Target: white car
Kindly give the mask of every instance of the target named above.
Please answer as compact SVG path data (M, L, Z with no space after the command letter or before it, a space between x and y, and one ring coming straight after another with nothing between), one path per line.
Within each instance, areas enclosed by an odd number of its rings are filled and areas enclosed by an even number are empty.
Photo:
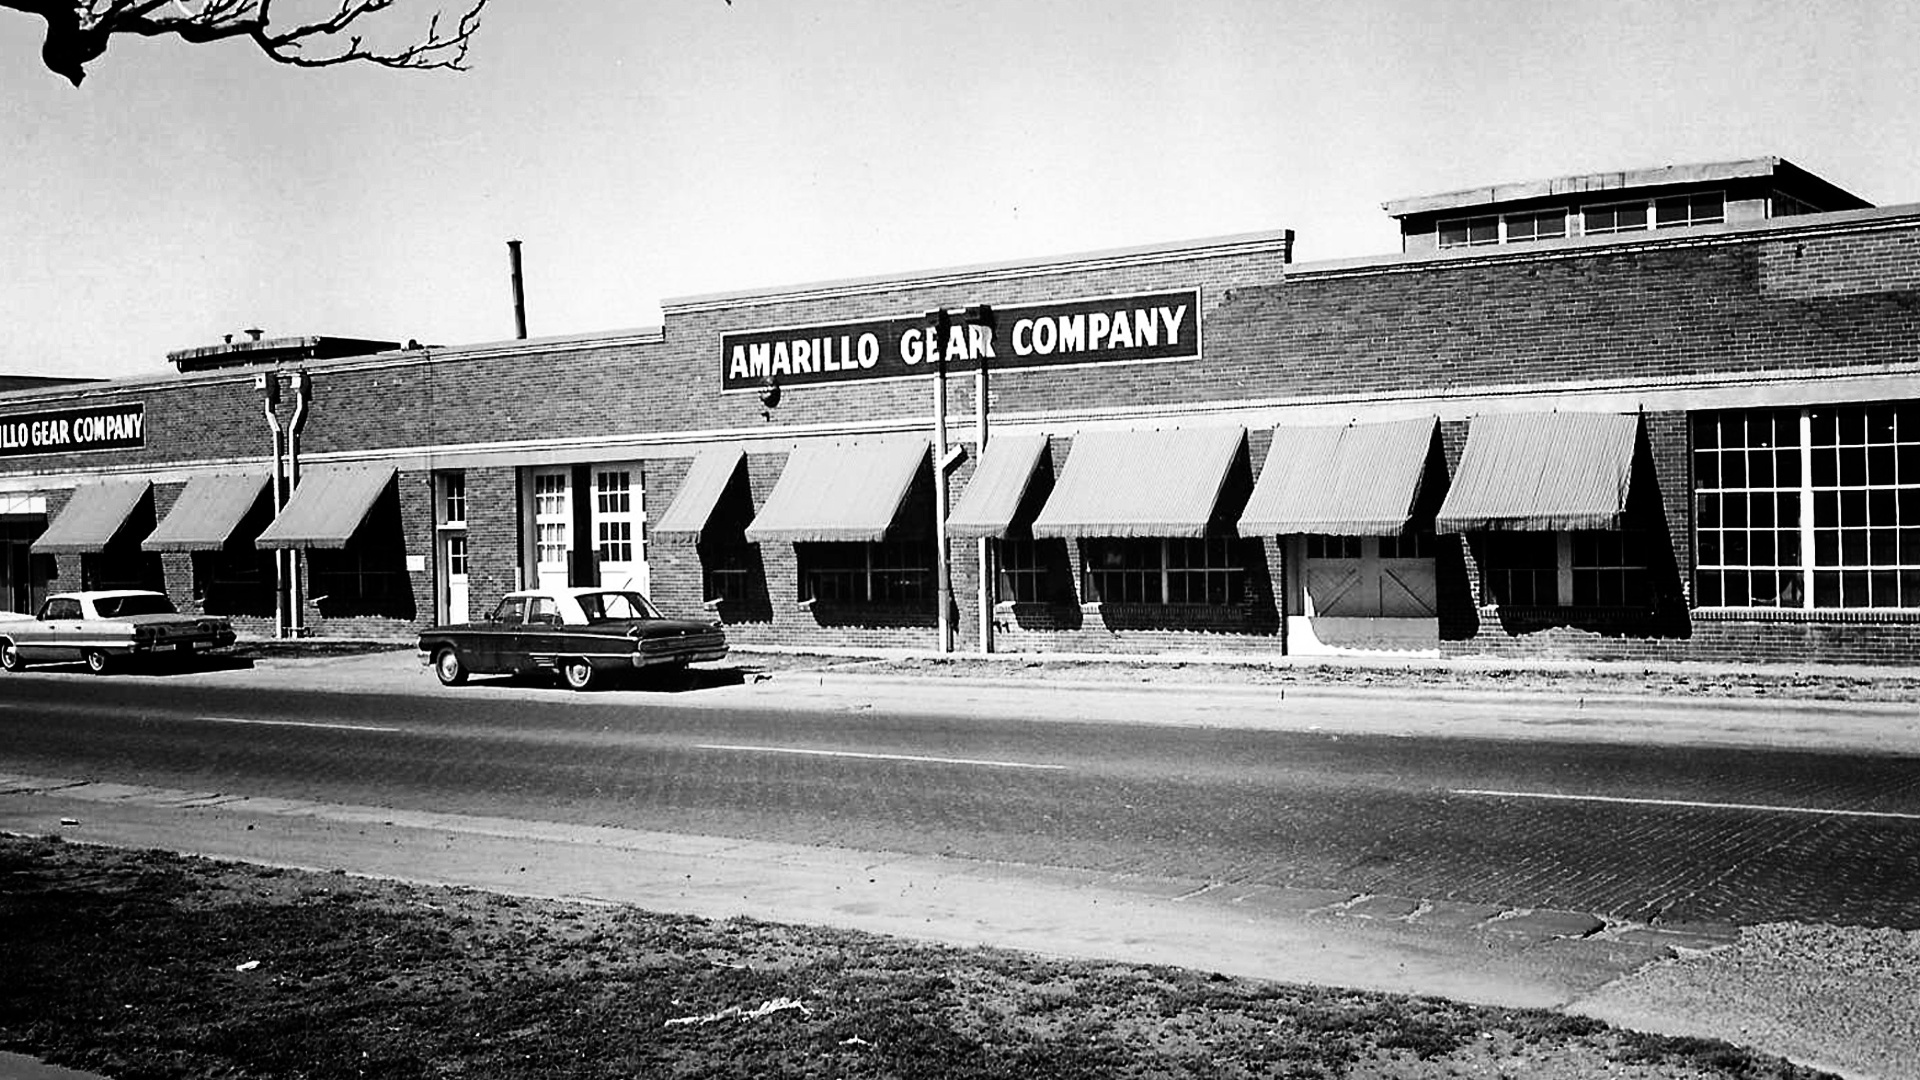
M200 651L233 645L236 636L227 618L181 614L165 594L146 590L102 590L54 594L47 598L37 616L14 616L0 620L0 668L13 673L34 662L81 661L94 673L104 673L120 658L188 655Z

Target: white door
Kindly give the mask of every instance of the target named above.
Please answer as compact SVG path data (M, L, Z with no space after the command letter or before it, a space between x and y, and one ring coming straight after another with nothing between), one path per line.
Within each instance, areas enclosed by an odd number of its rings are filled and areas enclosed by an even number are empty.
M572 514L568 469L538 470L533 474L533 507L535 582L540 588L561 588L570 584L569 565L572 546L570 537Z
M459 532L445 536L445 550L447 573L447 623L464 623L470 621L469 602L467 537Z
M645 558L643 533L644 511L640 466L636 463L596 467L593 471L593 495L592 520L598 567L598 584L604 587L648 591L650 584L649 569Z
M1305 581L1309 614L1322 617L1433 618L1437 610L1437 587L1432 534L1411 534L1397 538L1308 536L1306 548Z

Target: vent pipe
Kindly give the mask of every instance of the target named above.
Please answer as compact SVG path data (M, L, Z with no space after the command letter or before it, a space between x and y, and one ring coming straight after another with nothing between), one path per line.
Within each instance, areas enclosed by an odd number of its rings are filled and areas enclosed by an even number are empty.
M528 337L526 314L521 246L521 240L507 240L510 259L510 267L516 339L524 339Z

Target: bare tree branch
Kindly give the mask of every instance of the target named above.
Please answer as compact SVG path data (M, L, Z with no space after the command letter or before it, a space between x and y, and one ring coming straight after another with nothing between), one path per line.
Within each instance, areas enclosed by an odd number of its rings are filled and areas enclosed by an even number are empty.
M489 0L461 0L466 6L453 30L443 29L443 10L435 9L424 36L396 46L370 45L361 21L391 8L395 0L341 0L329 16L283 17L285 0L0 0L0 7L43 17L48 27L41 57L48 69L79 85L86 75L85 66L102 55L114 34L155 37L172 36L196 44L244 37L275 62L302 67L321 67L357 61L401 69L465 69L469 46Z

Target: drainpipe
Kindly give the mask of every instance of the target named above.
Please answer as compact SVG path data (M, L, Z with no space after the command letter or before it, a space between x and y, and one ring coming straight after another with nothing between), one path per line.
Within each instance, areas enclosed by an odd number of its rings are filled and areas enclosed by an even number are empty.
M300 479L299 440L309 412L310 392L310 376L302 369L292 373L291 380L296 393L296 405L287 433L288 485L290 491L297 488ZM296 637L305 637L304 611L305 593L303 581L304 571L303 549L288 549L290 564L291 606L290 635Z
M945 654L953 650L952 595L949 540L946 534L948 457L946 403L946 367L944 357L950 322L948 314L943 310L931 314L935 332L933 391L933 456L936 557L937 627L939 652Z
M982 654L994 653L994 540L982 536L978 541L978 580L977 595L979 644ZM981 456L978 464L984 462L989 432L988 411L988 359L984 354L975 358L975 377L974 381L976 452ZM969 310L970 321L987 328L986 333L991 336L994 325L992 309L984 304Z
M273 462L273 493L274 515L277 520L286 503L287 487L284 466L282 430L275 411L278 400L278 376L276 372L255 375L255 388L263 393L263 412L271 434ZM276 638L288 637L287 549L277 547L274 552L275 574L275 604Z

